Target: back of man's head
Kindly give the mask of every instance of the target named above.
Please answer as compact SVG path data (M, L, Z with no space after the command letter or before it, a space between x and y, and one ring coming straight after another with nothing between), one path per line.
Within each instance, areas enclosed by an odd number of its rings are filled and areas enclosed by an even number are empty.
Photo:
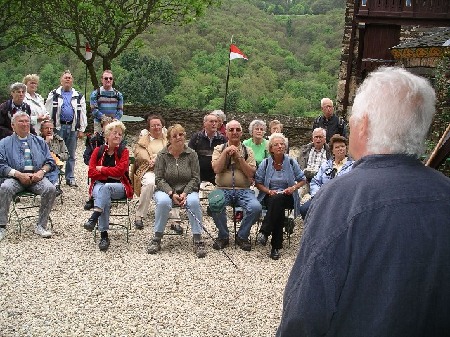
M424 142L435 111L435 93L428 81L401 68L393 67L383 67L370 74L359 88L354 101L351 117L354 121L358 122L367 117L367 141L366 145L367 153L377 154L384 153L399 153L420 156L423 152Z

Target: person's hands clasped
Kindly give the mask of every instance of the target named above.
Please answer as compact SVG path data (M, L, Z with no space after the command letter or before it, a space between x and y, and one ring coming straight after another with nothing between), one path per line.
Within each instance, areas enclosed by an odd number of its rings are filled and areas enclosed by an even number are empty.
M19 181L22 185L27 186L38 182L44 178L45 173L41 170L40 170L34 173L27 173L17 172L16 171L15 176Z
M186 194L184 193L179 194L175 193L172 196L172 198L175 204L180 206L183 207L185 206L186 202Z
M226 148L226 152L228 156L233 157L234 157L236 161L238 159L240 154L239 149L237 146L231 145Z

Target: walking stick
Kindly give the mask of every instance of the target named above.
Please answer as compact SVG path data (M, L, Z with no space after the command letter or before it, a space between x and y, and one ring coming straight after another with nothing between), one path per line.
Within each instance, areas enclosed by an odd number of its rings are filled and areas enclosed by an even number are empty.
M237 229L236 212L236 195L235 184L235 180L234 163L231 164L232 174L232 186L233 192L232 209L233 213L234 233L234 246L236 250Z
M216 242L216 240L210 233L206 228L191 210L186 204L185 206L186 210L190 213L202 228L213 241ZM220 251L224 254L233 265L236 269L240 269L238 267L227 253L222 249Z

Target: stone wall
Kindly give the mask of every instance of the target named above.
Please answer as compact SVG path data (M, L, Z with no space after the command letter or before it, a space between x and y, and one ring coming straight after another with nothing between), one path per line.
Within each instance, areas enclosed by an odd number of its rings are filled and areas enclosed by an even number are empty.
M311 129L313 122L313 118L301 118L288 116L274 115L259 115L251 113L241 114L231 112L226 114L228 120L236 119L241 123L244 132L243 139L249 138L248 127L250 122L255 119L263 119L267 124L274 119L278 119L284 125L283 132L287 138L288 136L290 146L300 146L309 142L311 138ZM166 127L176 123L183 125L186 129L188 136L202 128L203 124L203 117L208 112L197 110L175 109L170 109L159 107L148 107L126 106L124 110L126 115L144 117L147 113L160 115L166 120ZM140 122L126 122L127 134L132 137L136 137L142 129L146 128L145 120Z

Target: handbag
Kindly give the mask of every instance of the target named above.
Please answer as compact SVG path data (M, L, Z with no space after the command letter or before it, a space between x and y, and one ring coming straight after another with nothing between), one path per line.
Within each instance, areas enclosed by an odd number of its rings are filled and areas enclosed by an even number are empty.
M208 196L209 210L212 213L220 213L225 209L226 205L226 199L223 190L219 189L214 189L216 190L211 191Z

